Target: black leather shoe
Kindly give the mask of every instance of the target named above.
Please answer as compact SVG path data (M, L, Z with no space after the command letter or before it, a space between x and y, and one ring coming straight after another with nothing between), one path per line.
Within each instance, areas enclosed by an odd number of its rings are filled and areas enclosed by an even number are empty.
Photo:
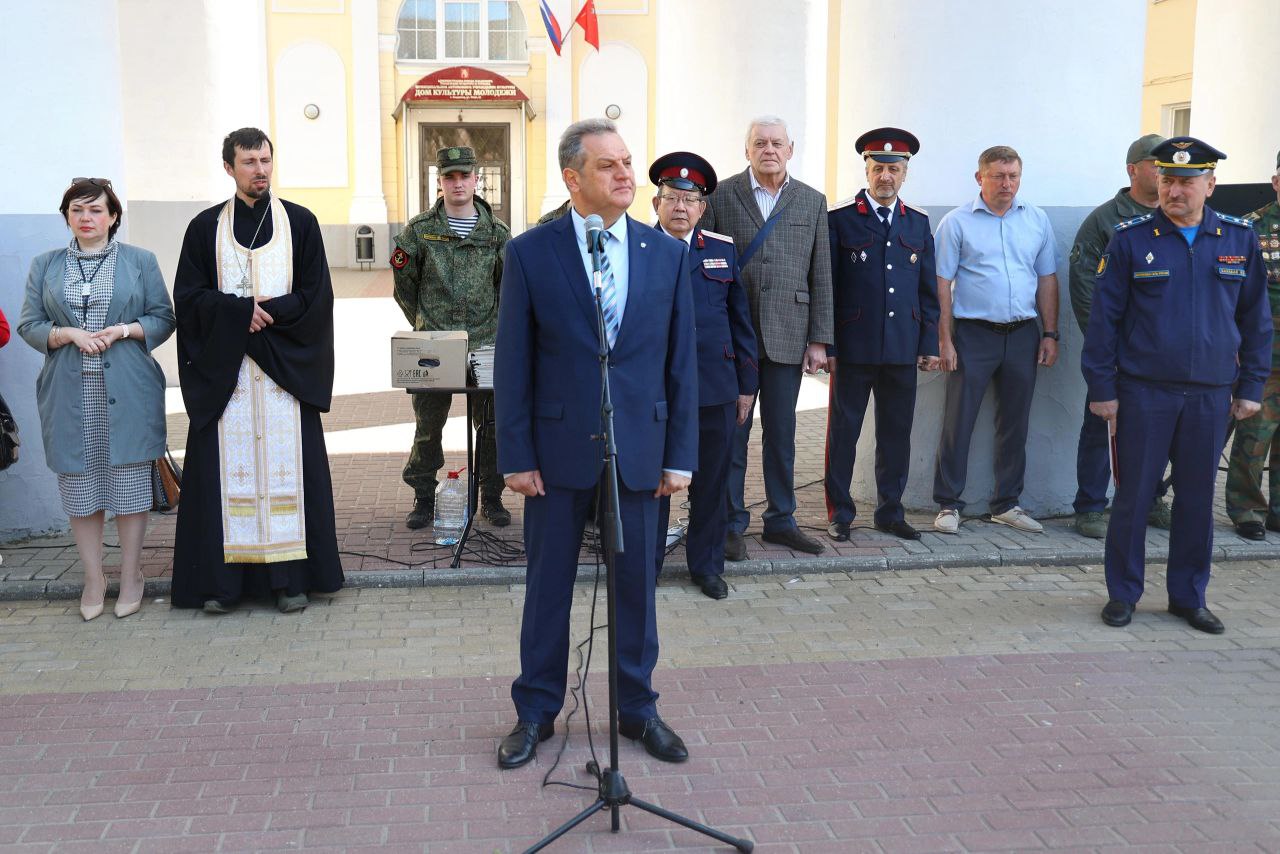
M849 540L850 536L850 527L849 523L840 521L832 521L829 525L827 531L829 537L836 542L845 542Z
M434 523L434 494L416 496L413 509L406 515L405 526L410 529L419 529Z
M487 496L481 498L481 508L483 516L495 527L507 527L511 522L512 518L510 512L503 506L500 496Z
M912 540L917 540L921 538L920 532L904 520L899 520L885 524L876 524L877 530L888 533L903 539Z
M704 595L715 600L721 600L728 597L728 588L726 583L720 575L691 575L692 579Z
M498 749L498 764L501 769L513 769L523 766L535 758L538 744L550 738L554 733L554 723L541 724L520 721L500 743Z
M748 560L748 555L743 534L731 531L726 534L725 547L725 556L726 560L737 562Z
M1208 608L1192 608L1176 606L1171 604L1168 608L1169 613L1182 618L1192 627L1203 632L1214 634L1221 634L1226 630L1224 625Z
M1266 537L1264 525L1256 521L1245 521L1235 525L1235 530L1238 535L1246 539L1257 541L1265 540Z
M650 755L662 761L676 763L685 761L688 757L688 751L682 739L657 716L646 721L631 723L619 722L619 734L630 739L639 740Z
M793 550L818 555L826 548L821 542L814 538L808 536L797 529L793 528L775 532L766 532L761 536L764 541L785 546Z
M1109 626L1122 627L1129 624L1135 609L1133 604L1113 599L1102 609L1101 616L1103 622Z
M303 610L309 605L309 599L305 592L294 596L289 595L285 590L277 591L276 598L277 607L280 613L286 614L298 612Z

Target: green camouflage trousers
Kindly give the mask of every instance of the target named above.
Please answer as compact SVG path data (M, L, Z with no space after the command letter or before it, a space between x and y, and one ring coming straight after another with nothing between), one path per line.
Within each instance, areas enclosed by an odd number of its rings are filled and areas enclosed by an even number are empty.
M1261 411L1253 417L1237 422L1229 462L1225 499L1228 514L1234 524L1252 521L1262 523L1269 517L1280 523L1280 438L1277 434L1280 429L1280 374L1273 373L1265 384ZM1262 492L1263 466L1269 462L1269 502Z
M412 394L411 398L416 421L415 435L409 459L403 471L403 479L419 496L433 495L437 484L437 473L444 465L442 435L454 395L438 394ZM496 496L501 494L504 484L496 469L496 432L493 420L493 394L489 393L475 395L472 403L473 413L473 425L477 431L475 454L476 471L470 475L478 477L478 485L482 496Z

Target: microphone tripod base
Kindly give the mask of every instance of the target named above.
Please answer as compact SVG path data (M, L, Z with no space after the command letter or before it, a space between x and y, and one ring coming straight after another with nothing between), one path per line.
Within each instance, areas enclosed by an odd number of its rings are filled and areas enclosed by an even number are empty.
M540 851L596 813L606 809L611 810L611 831L617 833L620 829L620 806L630 805L718 840L741 852L753 852L754 842L734 837L657 806L633 797L621 772L616 770L601 770L595 761L587 762L586 771L599 779L598 796L596 801L536 844L526 850L526 854Z

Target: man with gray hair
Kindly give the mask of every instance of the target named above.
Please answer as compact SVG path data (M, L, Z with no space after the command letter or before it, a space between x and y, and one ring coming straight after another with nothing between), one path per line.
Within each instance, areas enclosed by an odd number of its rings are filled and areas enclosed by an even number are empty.
M789 175L787 165L795 151L785 121L774 115L755 118L747 128L745 154L750 166L741 173L724 179L709 198L702 226L733 237L759 346L759 400L763 434L763 472L768 506L763 515L763 540L815 555L825 549L821 542L799 531L795 518L794 468L796 420L795 409L803 373L814 373L827 367L826 346L834 342L831 264L825 196ZM736 430L728 486L729 528L725 545L725 559L739 561L747 559L744 535L750 519L744 500L747 449L752 423L751 416Z
M658 499L686 489L698 459L698 394L694 310L685 244L625 215L636 193L630 152L611 121L592 118L569 126L562 137L558 157L571 201L567 214L508 241L501 285L494 373L498 467L510 489L525 496L524 541L528 559L520 647L520 674L511 688L518 723L497 748L500 768L513 769L534 760L538 744L552 735L566 690L573 589L587 510L601 476L604 448L600 436L600 328L586 218L602 220L599 288L616 431L619 506L616 510L626 547L616 560L619 731L662 761L680 762L689 755L682 741L658 716L650 678L658 657L655 593Z

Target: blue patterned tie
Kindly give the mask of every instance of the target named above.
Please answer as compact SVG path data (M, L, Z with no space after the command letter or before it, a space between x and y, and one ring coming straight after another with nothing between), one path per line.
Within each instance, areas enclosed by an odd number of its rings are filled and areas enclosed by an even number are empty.
M604 230L601 234L601 300L609 349L614 348L620 325L620 321L614 277L608 254L604 248L613 235Z

